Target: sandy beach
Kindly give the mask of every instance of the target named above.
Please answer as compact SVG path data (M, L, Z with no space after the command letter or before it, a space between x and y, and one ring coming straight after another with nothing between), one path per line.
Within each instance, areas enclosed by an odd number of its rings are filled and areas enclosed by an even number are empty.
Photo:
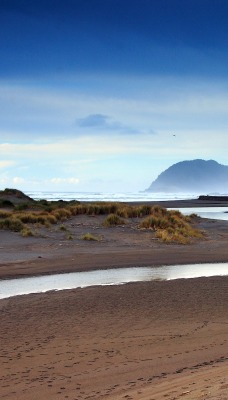
M137 283L118 286L96 287L41 294L21 296L0 301L1 322L0 327L0 398L9 400L68 399L114 399L154 400L199 399L228 400L228 277L213 277L183 280ZM73 235L73 241L66 240L66 232L53 228L38 237L23 238L17 233L0 231L0 277L3 278L102 268L205 262L228 261L228 221L200 219L194 223L206 233L204 239L194 240L190 245L166 244L153 239L150 232L137 230L135 221L130 221L129 225L105 229L102 225L102 217L81 216L64 223ZM92 232L101 237L99 241L89 242L79 239L84 232Z
M137 399L153 400L162 399L227 399L228 387L227 373L228 369L227 351L228 347L228 278L215 277L161 282L131 284L109 287L99 287L25 296L1 301L1 323L0 327L1 345L1 399L21 399L26 400L46 398L51 399Z

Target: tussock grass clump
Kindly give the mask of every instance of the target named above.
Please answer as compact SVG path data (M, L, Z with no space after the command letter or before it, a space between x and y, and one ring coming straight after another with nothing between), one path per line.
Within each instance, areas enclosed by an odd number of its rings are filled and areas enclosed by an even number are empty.
M115 214L123 218L133 218L142 217L151 214L151 206L146 205L138 206L131 206L124 203L108 202L97 202L95 203L86 203L82 204L70 205L67 209L73 216L80 215L104 215ZM55 214L58 211L54 209L53 213Z
M152 216L149 216L141 222L140 227L143 228L155 230L159 229L163 229L168 228L170 224L169 223L168 219L167 219L164 217L159 217L151 215Z
M96 236L94 236L94 235L90 233L88 233L84 234L81 238L82 240L91 241L99 241L100 239Z
M21 231L21 235L24 237L30 237L34 236L34 235L30 228L26 227L24 227Z
M59 228L59 230L63 231L67 231L67 227L65 225L61 225Z
M158 205L154 205L156 206L151 207L151 214L158 215L158 216L162 216L166 215L168 211L167 210L167 209ZM176 212L175 210L174 213Z
M169 243L176 242L180 244L185 244L189 243L189 238L188 238L177 232L170 233L166 230L165 230L160 229L156 231L155 237L162 240L164 242Z
M47 219L47 223L52 224L56 224L57 222L57 218L53 215L48 214L46 218Z
M143 206L136 207L137 216L139 217L143 217L147 215L150 215L151 213L151 209L152 207L148 205L141 205Z
M119 203L113 202L99 202L95 204L98 206L99 206L99 215L114 214L116 213L119 207Z
M167 230L162 230L160 229L156 231L155 236L165 242L169 243L176 242L180 244L186 244L190 243L192 238L202 238L203 236L202 232L199 231L190 227L190 228L183 230L185 229L177 230L173 230L173 232L171 232Z
M7 218L0 220L0 229L2 229L9 230L14 232L18 232L22 231L22 229L26 226L23 223L23 222L16 218L10 217L11 218Z
M80 204L78 205L71 206L70 205L69 210L73 216L86 214L87 207L88 206L84 204Z
M189 218L194 219L198 217L199 216L195 213L193 213L189 215Z
M64 221L65 220L71 217L71 211L65 208L59 208L51 212L54 217L58 220Z
M35 224L39 223L43 225L50 224L54 224L58 221L57 220L54 215L42 212L43 213L36 213L26 212L24 213L15 213L15 217L19 219L22 222L26 224L28 223L31 224Z
M11 212L7 211L1 211L0 209L0 218L8 218L13 214Z
M70 206L69 209L72 215L79 215L83 214L92 215L102 215L115 214L123 218L127 218L142 217L150 214L151 207L146 205L138 206L131 206L124 203L108 202L98 202L96 203L81 204L74 206Z
M123 219L116 214L109 214L105 220L104 219L103 225L106 227L114 226L119 225L124 225L125 223L124 219Z
M131 210L129 206L121 206L123 207L119 207L116 211L116 215L117 215L121 218L126 218L136 216L134 215L133 214L133 209Z
M191 217L189 220L189 216L185 216L178 211L174 210L169 211L159 206L151 207L151 214L140 223L140 228L150 229L156 232L154 236L163 241L168 243L172 242L176 242L182 244L186 244L190 242L192 238L202 238L203 236L202 232L196 229L193 229L189 222L191 222Z
M118 204L116 203L96 202L98 203L79 204L75 206L70 206L69 209L73 216L74 215L80 215L84 214L89 215L104 215L116 212L118 208Z

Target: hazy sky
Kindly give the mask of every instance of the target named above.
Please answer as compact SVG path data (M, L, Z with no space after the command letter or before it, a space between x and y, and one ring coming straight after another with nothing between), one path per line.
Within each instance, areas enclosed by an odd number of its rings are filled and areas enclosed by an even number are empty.
M133 191L146 189L162 170L179 161L198 158L213 159L227 166L228 121L228 0L0 0L0 189L15 187L24 190L115 191Z

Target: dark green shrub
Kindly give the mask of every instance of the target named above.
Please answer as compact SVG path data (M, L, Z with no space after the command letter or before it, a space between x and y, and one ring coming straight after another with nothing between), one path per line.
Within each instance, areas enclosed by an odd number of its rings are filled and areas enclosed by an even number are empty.
M0 208L14 208L14 204L9 200L5 199L1 199L0 202Z
M27 209L31 206L27 203L21 203L16 205L15 206L15 211L22 211Z

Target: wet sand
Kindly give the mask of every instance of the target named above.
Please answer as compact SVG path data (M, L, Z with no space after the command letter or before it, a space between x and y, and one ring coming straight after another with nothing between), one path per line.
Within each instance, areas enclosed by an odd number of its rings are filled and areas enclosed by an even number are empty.
M173 281L136 283L118 286L98 287L15 297L0 301L0 398L10 400L66 399L75 400L95 399L130 400L191 399L228 400L228 276ZM150 232L136 230L137 221L131 221L125 226L108 229L102 228L101 219L85 217L64 223L73 234L74 240L66 240L66 234L55 227L38 237L24 238L9 232L0 232L0 278L49 273L112 267L154 265L197 262L228 261L228 221L197 220L196 225L205 231L206 238L186 246L165 244L153 239ZM101 236L101 240L97 242L85 242L80 239L81 235L88 231Z
M149 282L107 287L98 287L34 295L23 296L1 301L1 323L0 327L1 347L1 384L0 395L1 399L17 400L58 399L123 399L146 400L169 399L195 399L226 400L228 391L228 318L228 277L214 277L163 282Z

